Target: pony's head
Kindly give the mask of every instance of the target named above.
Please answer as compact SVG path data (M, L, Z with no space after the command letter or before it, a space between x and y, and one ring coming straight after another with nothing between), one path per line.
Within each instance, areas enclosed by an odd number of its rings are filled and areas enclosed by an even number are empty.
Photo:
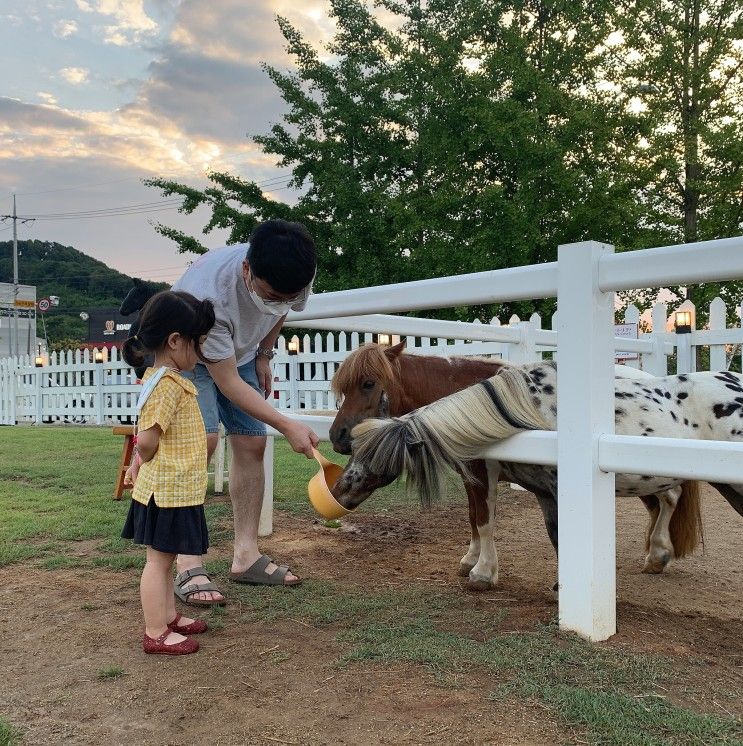
M140 310L150 298L158 292L158 288L153 284L141 280L137 278L133 278L133 286L128 293L122 302L119 311L121 315L126 316Z
M334 392L343 401L330 429L330 438L336 452L344 454L351 454L351 432L356 425L369 418L387 417L390 413L390 400L398 394L400 376L397 367L397 362L405 346L405 340L397 345L390 347L373 344L364 345L347 357L334 375L331 386Z
M332 493L341 504L350 509L355 508L376 490L391 483L403 473L407 475L406 485L409 491L418 491L424 508L430 506L431 498L444 493L444 472L457 467L435 434L413 412L412 416L388 419L367 419L353 429L353 456L332 489ZM465 465L461 472L468 473Z

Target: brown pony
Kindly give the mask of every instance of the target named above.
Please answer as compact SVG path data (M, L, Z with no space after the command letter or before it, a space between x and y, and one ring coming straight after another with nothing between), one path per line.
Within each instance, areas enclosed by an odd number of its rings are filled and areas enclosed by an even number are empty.
M391 347L369 344L361 347L346 358L337 371L332 381L332 389L343 400L330 430L330 438L336 451L343 454L351 454L351 431L355 425L368 418L400 416L492 376L506 364L502 361L471 358L429 356L402 354L405 347L405 341ZM469 576L469 586L474 590L486 590L494 586L498 579L498 562L493 535L497 484L489 478L486 461L471 461L470 468L475 480L464 479L464 484L468 499L471 539L468 551L460 560L459 575ZM553 498L544 493L545 504L540 501L551 538L556 547L557 535L556 505Z
M370 418L399 417L495 375L507 365L504 361L403 354L405 341L390 348L367 343L346 358L333 378L332 389L343 401L330 430L330 438L337 453L351 454L351 432L357 424ZM471 538L468 552L460 559L459 574L469 577L469 586L474 590L488 590L498 581L498 558L494 540L495 502L498 479L514 482L535 494L542 510L549 537L557 552L558 537L556 469L537 465L513 464L478 460L467 463L472 477L463 479L468 498ZM691 552L696 543L699 514L699 493L697 483L689 482L682 485L681 495L671 520L671 511L654 495L642 498L651 515L646 546L649 551L644 568L646 572L661 572L672 556L681 557ZM367 473L364 488L358 496L344 495L345 504L352 507L364 500L378 485L371 484ZM623 377L648 377L642 373L618 369L617 374ZM430 494L421 494L424 507L430 503Z

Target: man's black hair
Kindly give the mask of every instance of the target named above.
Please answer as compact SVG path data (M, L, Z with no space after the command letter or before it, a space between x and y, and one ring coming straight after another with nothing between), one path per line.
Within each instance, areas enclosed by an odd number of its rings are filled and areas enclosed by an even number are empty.
M315 274L317 262L315 244L306 227L300 223L276 219L258 224L251 234L247 260L254 275L269 284L274 291L283 294L296 294L309 285Z

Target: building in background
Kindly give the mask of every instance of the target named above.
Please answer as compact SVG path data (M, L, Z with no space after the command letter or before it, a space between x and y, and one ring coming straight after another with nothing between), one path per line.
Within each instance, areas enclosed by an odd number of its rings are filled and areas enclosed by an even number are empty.
M36 286L19 284L18 298L14 299L14 287L12 283L0 283L0 358L12 356L17 351L19 355L36 355L40 344L44 340L38 340L36 333ZM18 312L17 327L18 340L15 336L16 325L14 311L17 307Z

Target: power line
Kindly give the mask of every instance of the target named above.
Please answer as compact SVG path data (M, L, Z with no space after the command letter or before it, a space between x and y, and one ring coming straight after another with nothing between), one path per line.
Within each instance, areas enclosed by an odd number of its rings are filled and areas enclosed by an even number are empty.
M76 185L46 190L42 190L17 193L17 196L30 196L80 190L105 185L124 182L134 180L152 179L161 178L161 176L155 175L141 175L96 182L88 182ZM258 186L266 185L272 182L278 182L287 178L291 175L291 171L283 175L275 176L261 182L258 182ZM177 172L165 172L168 174Z

